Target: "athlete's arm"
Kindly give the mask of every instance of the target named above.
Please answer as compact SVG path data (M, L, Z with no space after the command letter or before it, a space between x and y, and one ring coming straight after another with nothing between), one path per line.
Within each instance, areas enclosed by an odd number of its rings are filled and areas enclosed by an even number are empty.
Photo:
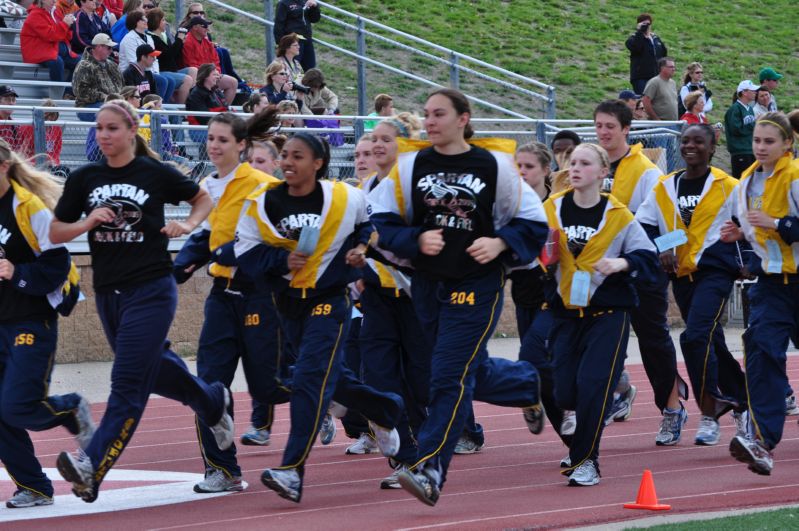
M85 233L101 224L111 222L116 218L114 213L110 208L102 207L93 210L88 216L78 221L70 223L64 222L54 217L51 223L49 235L51 242L57 244L71 241L78 236Z
M194 229L208 217L213 207L213 203L209 195L204 189L200 188L196 195L187 201L191 206L191 210L189 215L185 221L172 221L160 230L170 238L178 237L186 234L190 234Z

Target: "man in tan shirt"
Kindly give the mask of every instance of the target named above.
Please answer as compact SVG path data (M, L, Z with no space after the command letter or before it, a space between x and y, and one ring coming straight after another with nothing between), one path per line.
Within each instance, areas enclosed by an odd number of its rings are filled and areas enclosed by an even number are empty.
M676 68L674 60L670 57L666 57L658 60L659 74L648 81L644 89L642 101L649 119L656 120L676 121L678 118L678 93L676 85L673 78Z

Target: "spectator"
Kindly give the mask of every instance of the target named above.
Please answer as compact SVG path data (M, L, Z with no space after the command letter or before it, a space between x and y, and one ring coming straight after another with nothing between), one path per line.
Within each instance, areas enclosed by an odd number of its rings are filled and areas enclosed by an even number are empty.
M395 114L393 106L393 99L390 95L384 94L378 94L374 100L374 111L367 116L374 117L389 117ZM363 122L365 130L369 131L374 129L380 120L367 120Z
M87 160L91 162L95 162L103 159L104 157L98 146L96 138L96 129L93 125L87 132L86 146L85 151ZM123 99L121 95L117 93L109 93L104 102Z
M76 3L76 0L57 0L55 3L53 15L59 21L63 20L67 14L75 15L79 10L79 4Z
M148 27L149 33L152 37L155 44L155 49L161 52L159 59L160 72L176 72L187 75L192 78L192 87L197 75L197 67L182 67L183 61L182 55L183 47L188 30L184 28L180 28L173 39L167 29L167 23L164 12L159 8L155 8L147 13Z
M128 33L122 40L119 47L119 69L124 72L130 63L136 62L136 49L144 43L155 49L153 37L147 33L148 21L143 11L135 11L128 14L125 25L130 29ZM188 86L183 86L186 76L175 77L167 74L163 75L160 72L160 66L157 57L150 68L156 83L158 94L166 101L172 101L172 96L176 88L176 82L180 80L183 93L187 96L191 83L189 80Z
M694 62L687 65L683 78L683 86L680 88L678 106L678 112L681 116L686 111L685 102L686 96L691 92L698 90L702 91L705 100L704 109L705 114L713 109L712 92L705 86L703 66L698 62Z
M296 33L291 33L281 38L276 51L276 61L282 62L286 70L289 74L289 80L296 83L300 83L304 74L304 70L298 58L300 50L299 37Z
M301 113L296 102L291 100L284 100L277 104L278 114L283 115L297 115ZM286 118L282 118L280 123L281 127L287 127L291 128L298 127L303 127L303 121L300 119Z
M122 75L116 64L109 58L116 43L105 34L100 33L94 37L90 47L85 50L81 60L75 70L72 86L76 98L75 107L84 108L88 107L99 108L110 94L119 92L124 85ZM76 114L81 121L94 121L95 113L80 113Z
M269 107L269 102L267 97L263 94L259 92L255 92L251 94L247 102L243 106L243 112L248 113L257 114Z
M684 97L684 103L687 111L680 117L680 120L684 121L688 124L707 124L708 121L704 113L705 103L704 93L700 90L695 90Z
M205 63L198 68L197 82L186 101L186 111L221 112L228 110L227 100L220 91L218 84L222 77L216 65L212 63ZM207 131L199 130L190 130L189 134L193 141L199 144L200 155L201 159L206 159L205 144L207 136ZM203 116L187 116L188 122L193 125L206 125L211 117Z
M676 85L673 79L675 71L675 64L673 59L669 57L663 57L658 62L659 74L648 81L644 89L642 101L648 117L652 120L676 121L678 118L678 107L677 103L678 95Z
M112 32L111 36L114 41L121 42L124 37L129 31L126 24L128 14L134 11L141 11L143 0L125 0L123 7L123 14L112 27Z
M575 148L583 142L580 137L576 132L569 130L562 130L557 132L551 142L550 146L553 156L554 167L551 176L553 193L566 189L569 185L568 177L570 157Z
M631 90L622 90L619 94L618 99L623 101L630 109L630 110L634 112L638 102L642 97Z
M81 55L97 33L104 33L110 36L111 32L109 25L103 22L100 16L96 13L97 5L97 0L76 0L77 4L80 8L76 15L74 26L72 30L71 46L73 51Z
M259 91L266 95L270 104L277 104L285 100L299 100L297 106L302 111L302 100L305 96L300 92L293 91L294 83L289 80L289 72L285 70L285 65L279 61L274 61L267 67L266 74L266 83Z
M123 4L122 0L97 0L97 14L112 28L118 19L122 16Z
M761 86L765 86L768 90L771 96L771 100L767 109L771 112L776 112L778 109L776 100L773 94L783 76L784 75L777 73L773 68L765 67L759 73L759 78Z
M172 155L173 145L171 132L168 128L161 127L161 150L164 160L172 160ZM142 109L149 110L161 110L163 100L156 94L150 94L142 98ZM143 126L138 129L139 134L143 137L148 144L151 145L152 132L150 127L151 121L151 114L147 113L142 116L141 125ZM161 114L158 119L162 125L167 125L167 117Z
M131 86L136 87L141 98L153 93L157 93L155 80L150 69L160 53L147 44L142 44L136 50L137 61L134 63L130 63L123 73L123 79L126 86Z
M213 23L199 16L195 16L188 23L189 34L187 35L183 45L183 66L199 68L202 64L213 63L220 72L220 76L217 85L223 92L225 101L227 105L231 104L235 97L238 83L234 77L221 74L220 58L216 48L208 36L208 27ZM197 82L199 85L199 73Z
M749 80L743 80L737 87L735 100L725 113L724 125L728 151L731 157L732 177L739 178L744 171L756 161L752 149L752 137L756 119L752 107L756 92L760 88Z
M756 92L754 102L752 109L756 118L765 113L771 112L769 108L772 101L769 89L765 86L760 86Z
M245 81L237 74L233 66L229 50L214 42L212 35L208 32L207 37L213 43L219 58L220 70L222 74L234 78L238 83L239 89L248 94L252 90L247 86ZM195 17L200 17L208 21L207 15L201 3L195 2L190 4L186 15L179 25L188 30L191 19Z
M52 174L68 178L70 174L70 169L66 166L61 165L60 157L63 144L63 126L57 125L45 125L45 151L41 154L47 156L47 160L48 171ZM24 125L20 127L23 140L18 152L27 159L30 160L37 156L35 148L33 125ZM44 122L56 122L59 118L59 112L48 112L44 114ZM55 103L50 99L45 99L40 106L45 107L56 107Z
M19 29L22 27L26 13L26 8L15 1L9 0L0 0L0 27L5 27ZM5 17L9 17L8 21Z
M0 137L8 143L14 151L19 151L21 146L25 141L22 132L18 126L14 124L0 124ZM7 85L0 85L0 105L11 106L15 105L18 96L14 89ZM12 120L13 109L2 109L0 112L0 120Z
M315 0L278 0L274 23L274 36L276 42L280 42L283 37L291 33L296 33L304 38L300 43L299 59L303 69L308 70L316 67L316 60L312 36L312 23L317 23L321 18L320 8Z
M134 108L139 109L141 106L141 96L138 87L132 86L125 86L120 92L121 99L132 105Z
M306 72L301 81L302 85L310 89L303 101L303 105L315 114L322 114L333 115L339 113L339 104L337 95L326 86L323 74L319 69L313 68Z
M60 22L54 18L54 0L37 0L31 5L20 34L20 45L23 62L34 63L48 68L50 80L56 82L69 81L79 59L71 53L67 44L71 37L70 27L75 21L74 15L66 14ZM69 71L68 77L65 77L65 69Z
M630 52L630 80L633 90L638 94L642 94L647 82L658 75L659 69L658 61L667 56L667 48L658 36L652 32L652 15L643 12L637 19L636 32L627 39L626 46Z

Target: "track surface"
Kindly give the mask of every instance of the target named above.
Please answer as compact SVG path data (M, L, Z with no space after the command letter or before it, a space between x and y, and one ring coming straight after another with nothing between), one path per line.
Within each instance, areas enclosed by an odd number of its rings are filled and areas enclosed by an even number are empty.
M557 463L567 453L550 425L537 437L528 433L520 411L476 403L476 413L486 432L487 445L479 454L454 457L445 489L435 509L423 505L402 491L380 491L379 480L391 472L384 458L377 456L348 456L343 453L349 442L341 429L334 443L326 447L316 444L308 462L302 503L298 505L279 498L259 482L264 467L278 465L288 432L288 406L279 407L271 447L237 447L248 490L221 496L193 494L191 488L202 468L195 436L193 417L186 407L159 397L151 400L132 442L100 492L99 501L89 505L77 500L54 470L47 470L56 487L56 503L49 507L13 510L0 508L0 526L16 529L160 529L251 529L278 528L282 530L391 529L457 529L558 528L591 525L650 516L651 512L622 509L622 503L634 500L644 467L653 470L659 500L673 505L672 512L686 513L794 503L799 499L799 428L794 417L787 417L784 438L776 453L775 469L771 477L756 476L730 457L726 446L734 431L730 416L722 419L722 442L713 448L692 445L699 415L693 402L689 403L689 418L681 443L672 447L655 447L654 438L660 419L641 365L627 367L638 392L632 417L625 423L615 423L605 430L601 446L602 483L588 488L567 487ZM75 447L66 430L53 430L33 435L37 452L44 467L53 467L58 451ZM237 394L237 434L246 430L250 405L245 393ZM14 484L0 477L0 495L5 499L14 492ZM799 375L799 358L788 358L792 381ZM105 405L93 405L94 417L99 420Z

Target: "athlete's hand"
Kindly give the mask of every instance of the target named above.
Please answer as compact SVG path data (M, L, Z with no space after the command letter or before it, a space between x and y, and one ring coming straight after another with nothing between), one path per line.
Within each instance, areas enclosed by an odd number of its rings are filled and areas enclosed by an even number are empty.
M499 254L508 249L506 242L500 238L482 237L476 239L471 246L466 249L466 250L474 260L481 264L485 264L490 262L496 258Z
M309 255L295 251L290 253L287 259L288 267L291 271L296 271L302 269L306 265Z
M617 273L629 270L629 262L623 258L603 258L594 264L593 263L593 268L600 273L606 276Z
M775 229L775 218L769 216L762 211L754 210L750 210L747 214L747 219L751 225L762 228L767 229Z
M727 220L720 229L720 238L722 242L729 243L734 242L743 239L744 235L742 230L731 220Z
M198 265L196 264L192 264L182 270L187 274L190 275L197 269Z
M167 235L170 238L175 238L183 235L190 234L194 229L191 224L185 222L177 221L170 221L166 226L162 228L160 232Z
M431 256L435 256L439 254L443 248L445 244L443 236L443 229L435 229L433 230L429 230L421 233L418 238L418 242L421 253Z
M102 224L112 222L116 216L112 210L106 207L102 207L94 209L90 212L86 219L89 229L92 229Z
M350 250L346 254L345 259L346 263L352 267L359 268L363 268L366 264L365 254L366 252L366 246L360 243L358 246Z
M0 259L0 279L6 280L10 280L13 276L15 271L14 264L6 259Z
M678 266L675 254L670 250L664 252L659 254L660 261L663 271L668 274L677 272L677 266Z

